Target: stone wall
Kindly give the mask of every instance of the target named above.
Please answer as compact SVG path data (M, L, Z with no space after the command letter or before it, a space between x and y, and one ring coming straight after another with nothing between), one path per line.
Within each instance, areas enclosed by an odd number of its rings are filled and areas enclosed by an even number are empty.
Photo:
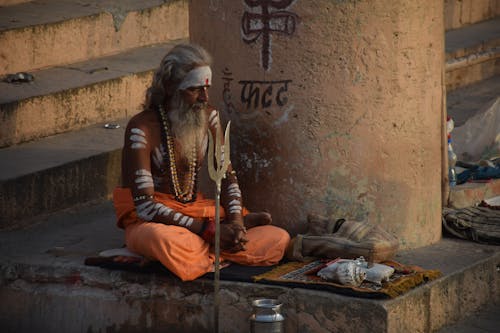
M214 74L211 101L221 111L224 119L232 121L232 161L239 173L240 185L245 195L246 205L253 210L268 209L273 215L275 223L284 227L293 234L304 231L308 212L370 221L380 225L399 236L403 248L412 248L436 242L441 238L441 154L443 102L442 77L444 58L443 2L433 0L415 1L301 0L274 2L241 0L235 1L219 0L206 2L190 2L190 39L208 49L214 56Z

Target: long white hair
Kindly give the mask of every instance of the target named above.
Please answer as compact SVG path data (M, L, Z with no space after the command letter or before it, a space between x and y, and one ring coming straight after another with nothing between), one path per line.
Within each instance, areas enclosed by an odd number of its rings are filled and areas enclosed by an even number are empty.
M206 65L210 66L212 61L211 57L207 51L199 45L193 44L180 44L171 49L162 60L159 67L154 74L151 86L147 89L146 96L145 109L155 109L160 105L164 105L168 104L168 100L174 96L179 85L189 71L196 67Z

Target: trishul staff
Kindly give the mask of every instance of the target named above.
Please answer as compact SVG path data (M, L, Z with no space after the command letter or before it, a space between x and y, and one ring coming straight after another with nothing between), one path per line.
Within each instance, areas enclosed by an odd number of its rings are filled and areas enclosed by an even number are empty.
M221 145L221 130L219 125L217 128L215 143L210 130L209 133L208 170L210 178L216 183L215 210L215 263L214 286L214 331L219 333L219 316L220 298L219 294L220 274L220 204L221 184L222 180L225 176L228 167L230 163L230 145L229 141L230 121L226 128L224 136L224 145ZM215 158L216 165L214 165L214 160Z

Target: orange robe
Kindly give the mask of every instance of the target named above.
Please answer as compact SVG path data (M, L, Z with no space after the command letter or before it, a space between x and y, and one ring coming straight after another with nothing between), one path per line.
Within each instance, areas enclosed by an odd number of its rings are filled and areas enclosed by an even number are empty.
M143 221L137 216L130 189L126 188L115 188L113 195L118 227L125 229L126 244L129 249L151 260L157 260L184 281L193 280L212 270L215 256L210 247L201 237L184 227ZM221 252L221 261L226 260L247 266L267 266L277 264L282 258L290 239L288 232L276 226L267 225L252 228L247 231L246 237L249 241L246 245L246 250L235 253ZM215 218L215 204L214 200L203 198L202 194L197 194L197 200L192 203L183 204L175 200L173 196L155 191L155 200L185 215L197 218L206 217ZM224 211L221 206L220 214L223 219ZM243 211L245 215L249 211Z

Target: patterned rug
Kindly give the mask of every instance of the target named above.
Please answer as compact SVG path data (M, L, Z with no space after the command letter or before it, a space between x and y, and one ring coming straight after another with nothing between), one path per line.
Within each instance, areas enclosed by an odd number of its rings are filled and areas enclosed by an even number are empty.
M392 267L396 270L389 280L379 285L371 282L365 281L358 287L344 285L337 283L324 280L315 274L327 264L323 259L310 262L290 262L279 266L268 272L253 277L255 282L301 288L322 290L326 290L345 295L367 298L394 298L412 289L429 281L439 278L443 274L436 270L425 270L417 266L409 266L403 265L394 261L386 261L381 263Z

